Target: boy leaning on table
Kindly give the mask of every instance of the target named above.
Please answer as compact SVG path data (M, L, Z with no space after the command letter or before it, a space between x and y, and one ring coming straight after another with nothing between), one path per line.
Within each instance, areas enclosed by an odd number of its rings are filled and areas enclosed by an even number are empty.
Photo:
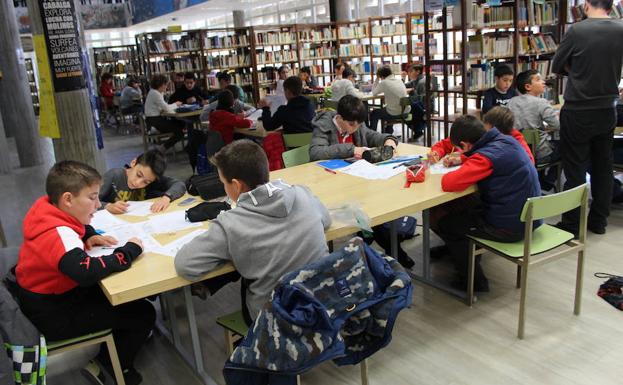
M331 224L329 213L322 203L304 186L290 185L280 180L270 181L267 157L260 146L250 140L242 139L233 142L222 148L211 160L216 167L228 197L237 204L234 209L222 212L211 222L207 232L197 237L180 249L175 258L175 266L178 274L190 280L195 280L227 262L232 262L243 279L243 299L242 304L244 319L250 326L263 305L270 300L270 295L279 278L284 274L314 262L329 254L324 232Z
M98 196L102 179L98 172L90 166L74 161L62 161L53 166L47 177L46 184L47 195L37 199L24 218L24 240L20 249L16 272L20 308L49 341L68 339L111 328L126 384L133 385L141 383L143 377L134 369L134 360L139 350L147 338L155 322L155 311L151 304L144 299L116 306L111 305L99 287L98 282L112 273L127 270L135 259L142 253L142 242L134 237L124 245L115 246L117 242L113 237L97 235L89 224L100 205ZM104 376L100 368L104 367L112 374L110 359L106 348L103 344L96 361L91 361L81 372L94 383L103 383ZM110 246L115 247L111 254L92 259L85 251L94 246Z
M171 202L186 194L186 188L183 182L164 175L166 168L166 159L163 153L157 149L152 149L132 160L129 166L109 170L104 175L99 194L99 198L104 208L113 214L124 214L128 208L128 201L140 201L153 198L157 198L151 206L151 212L160 212L166 209Z

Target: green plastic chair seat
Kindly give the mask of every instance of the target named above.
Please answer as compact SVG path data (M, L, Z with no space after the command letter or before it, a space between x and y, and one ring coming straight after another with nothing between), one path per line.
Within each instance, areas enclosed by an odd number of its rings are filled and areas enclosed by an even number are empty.
M309 163L310 161L309 151L310 145L308 144L282 153L282 159L286 168L287 168L302 164Z
M283 134L284 143L286 148L291 149L311 144L312 134L311 132L309 133Z
M246 324L241 310L216 318L216 323L222 327L234 333L242 336L246 335L249 327Z
M574 238L573 234L550 225L544 224L533 231L532 240L531 255L539 254L557 247L565 243ZM468 237L494 250L510 257L517 258L523 257L524 251L524 241L509 243L498 242L467 235Z
M112 329L106 329L101 331L69 339L47 342L47 349L50 351L64 347L97 338L105 336L112 333Z

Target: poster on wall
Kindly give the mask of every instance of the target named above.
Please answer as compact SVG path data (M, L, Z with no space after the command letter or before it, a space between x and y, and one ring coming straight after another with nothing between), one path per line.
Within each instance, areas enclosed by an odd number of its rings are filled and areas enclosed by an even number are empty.
M85 81L83 73L83 64L74 5L72 0L59 1L47 0L39 0L47 48L55 92L71 91L85 88Z

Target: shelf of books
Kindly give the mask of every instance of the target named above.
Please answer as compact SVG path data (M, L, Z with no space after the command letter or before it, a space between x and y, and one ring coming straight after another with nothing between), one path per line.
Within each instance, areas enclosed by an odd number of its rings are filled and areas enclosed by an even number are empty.
M25 65L27 73L28 81L35 115L39 115L40 104L39 99L38 90L35 72L35 69L33 65L33 59L29 58L25 58Z
M424 23L424 14L411 14L407 14L407 22L409 25L408 35L410 36L410 43L407 48L409 52L409 63L413 64L417 63L422 64L424 63L425 50L424 49L424 36L425 32ZM433 46L436 45L434 40L430 42Z
M409 52L411 52L411 42L409 38L410 27L407 21L407 15L399 15L401 16L383 17L374 17L370 18L370 45L372 68L372 79L376 78L376 71L379 66L388 65L392 68L392 73L399 75L409 62Z
M299 64L299 68L306 67L310 67L312 74L317 81L319 86L326 86L332 81L333 75L333 66L337 58L337 33L335 25L331 23L325 23L321 24L312 24L296 25L297 36L298 40Z
M372 64L370 30L371 24L370 20L362 20L358 21L340 22L336 23L337 29L337 36L338 58L341 62L349 65L355 72L358 76L358 80L368 81L372 80Z
M126 82L125 78L129 76L136 76L139 72L140 65L135 45L122 45L120 46L99 47L93 48L93 55L95 66L95 74L98 88L102 73L111 73L113 76L113 82L115 89L120 89L124 87Z
M297 67L299 60L296 29L294 25L286 25L284 26L267 26L251 27L253 35L254 64L257 75L257 96L260 98L274 90L278 76L278 69L283 65L289 65L294 74L298 71Z

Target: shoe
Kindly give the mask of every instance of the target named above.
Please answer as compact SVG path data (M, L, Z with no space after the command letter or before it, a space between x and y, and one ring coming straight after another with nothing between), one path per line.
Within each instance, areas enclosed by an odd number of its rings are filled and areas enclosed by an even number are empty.
M106 384L106 379L105 375L103 371L100 367L95 361L91 360L85 367L81 368L80 372L91 384L96 385L102 385Z
M407 255L403 255L405 256L400 256L398 257L398 261L405 269L410 270L415 264L415 262Z
M573 227L569 225L565 224L561 221L554 225L554 227L556 227L564 231L565 231L569 232L573 234L575 239L578 239L579 237L579 229ZM605 229L604 227L604 231L605 233Z
M602 235L606 233L606 227L601 225L594 225L588 224L587 227L588 230L595 234Z
M449 248L445 245L439 245L441 246L437 246L430 248L429 255L430 253L430 259L433 260L439 260L446 256L447 256L451 253L450 252Z
M136 369L133 368L123 369L123 374L124 380L126 385L137 385L141 383L143 379L142 376Z

